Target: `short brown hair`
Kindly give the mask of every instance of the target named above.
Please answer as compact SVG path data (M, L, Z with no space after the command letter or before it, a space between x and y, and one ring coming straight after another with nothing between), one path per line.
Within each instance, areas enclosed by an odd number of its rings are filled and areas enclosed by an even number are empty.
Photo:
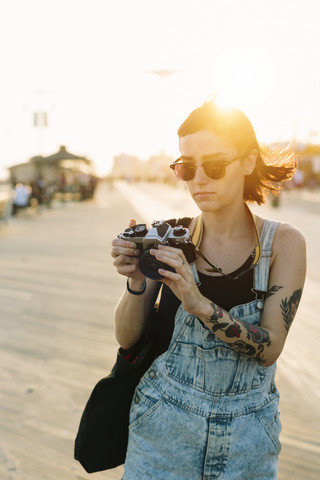
M219 106L212 100L193 110L190 114L178 129L178 134L179 138L201 131L212 131L227 141L234 145L240 155L249 154L253 149L257 150L258 154L255 168L251 175L246 176L244 187L244 201L249 201L256 202L260 205L266 201L267 193L272 192L277 193L281 188L281 183L292 178L296 167L296 164L293 152L285 150L275 152L270 149L262 149L257 140L255 132L251 123L244 113L240 110L236 108L225 109Z

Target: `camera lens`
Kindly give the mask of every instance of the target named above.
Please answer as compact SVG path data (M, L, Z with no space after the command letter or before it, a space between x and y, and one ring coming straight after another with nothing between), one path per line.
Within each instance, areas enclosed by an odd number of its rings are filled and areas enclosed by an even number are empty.
M167 270L174 271L174 269L168 265L164 263L157 260L154 256L150 254L150 248L149 248L143 252L139 259L139 268L142 273L147 277L154 280L161 280L163 277L159 274L158 269L162 268ZM152 248L156 248L154 245Z

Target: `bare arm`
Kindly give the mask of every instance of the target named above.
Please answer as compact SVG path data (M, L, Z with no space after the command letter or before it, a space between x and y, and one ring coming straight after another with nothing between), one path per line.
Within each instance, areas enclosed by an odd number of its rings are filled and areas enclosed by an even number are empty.
M126 287L115 309L114 315L116 339L122 348L128 349L136 343L140 339L148 315L156 299L155 297L157 282L147 279L145 292L141 295L132 295ZM129 285L132 290L137 291L144 287L144 282L135 282L129 279Z
M139 253L134 243L117 238L113 240L111 254L114 259L114 264L119 274L126 276L128 279L130 289L138 293L145 289L144 293L137 295L131 294L126 287L115 309L114 316L116 338L122 348L128 349L136 343L141 337L148 314L154 303L157 290L158 282L146 279L140 271L137 264ZM136 223L132 220L128 226L132 226Z
M235 319L228 313L202 295L195 284L189 267L183 263L183 254L169 247L163 247L162 253L155 253L156 257L176 268L176 273L166 271L161 273L166 277L165 282L181 300L186 311L195 315L200 319L223 341L231 346L235 351L255 359L260 363L266 366L272 365L281 353L290 327L294 318L301 297L306 271L306 253L304 236L299 231L288 225L282 224L278 229L273 245L274 255L269 281L270 286L260 324L254 326L242 320Z

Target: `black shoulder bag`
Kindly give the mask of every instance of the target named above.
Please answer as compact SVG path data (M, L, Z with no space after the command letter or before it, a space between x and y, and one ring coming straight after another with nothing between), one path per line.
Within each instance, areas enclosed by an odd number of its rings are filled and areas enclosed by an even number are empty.
M135 389L141 378L151 365L156 356L156 328L158 313L157 307L155 305L149 315L145 331L138 343L132 349L125 351L121 347L118 351L116 362L108 376L100 380L94 388L84 409L75 441L74 458L79 461L85 470L90 473L114 468L124 463L126 454L128 438L129 412Z

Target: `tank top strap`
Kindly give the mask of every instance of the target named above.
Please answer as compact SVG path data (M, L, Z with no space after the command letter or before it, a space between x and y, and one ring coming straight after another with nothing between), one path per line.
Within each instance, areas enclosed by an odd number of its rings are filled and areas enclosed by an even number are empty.
M254 275L254 288L253 288L256 293L268 291L269 275L270 262L272 254L272 244L275 233L280 223L280 222L273 221L265 219L260 237L261 247L261 256L260 260L255 268Z

